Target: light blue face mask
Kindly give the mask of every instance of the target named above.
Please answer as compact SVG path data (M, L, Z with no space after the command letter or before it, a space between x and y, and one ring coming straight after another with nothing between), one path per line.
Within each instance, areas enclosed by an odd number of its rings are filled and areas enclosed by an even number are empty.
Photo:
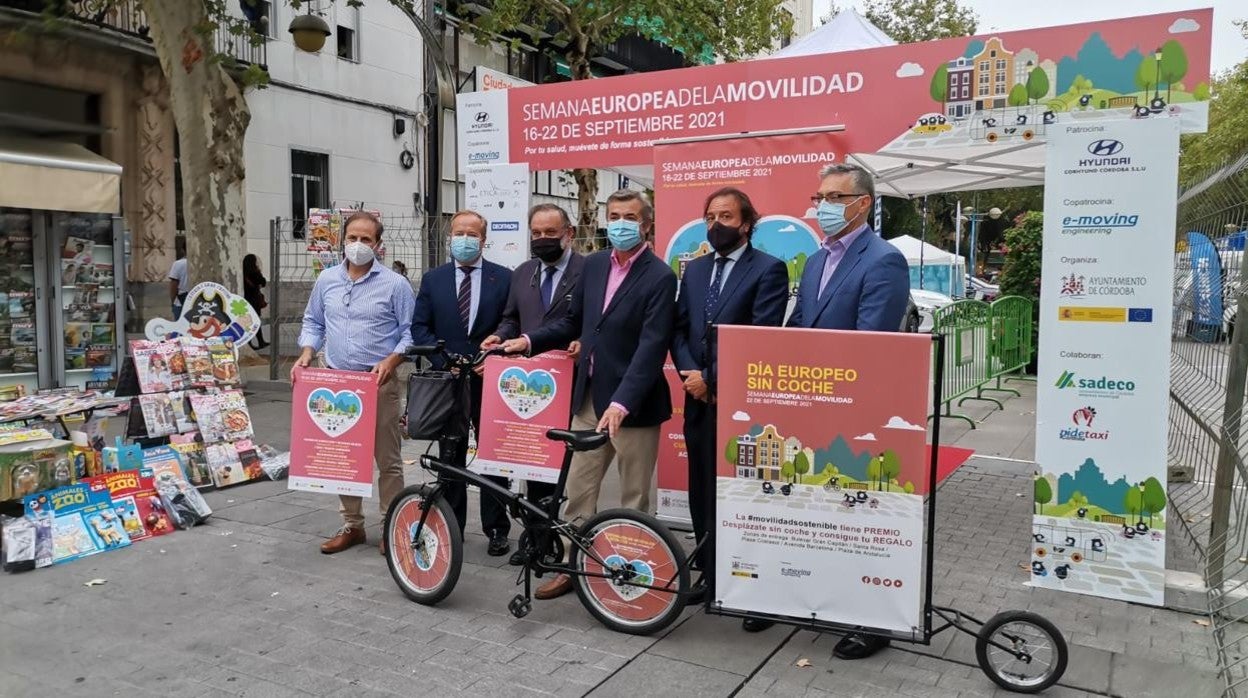
M609 222L607 228L608 239L615 250L624 251L629 251L635 248L641 241L640 227L638 222L620 219Z
M480 255L481 249L481 241L477 238L464 235L456 235L451 237L451 254L454 259L459 262L465 264L473 262Z
M830 203L826 201L821 201L816 211L816 218L824 234L828 236L833 236L841 232L848 223L845 213L847 205L843 203Z

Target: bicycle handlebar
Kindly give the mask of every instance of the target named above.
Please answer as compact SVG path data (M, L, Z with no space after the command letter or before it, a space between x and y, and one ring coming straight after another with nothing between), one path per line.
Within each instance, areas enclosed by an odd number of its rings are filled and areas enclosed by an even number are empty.
M446 351L444 340L438 340L436 345L416 345L409 348L404 354L409 358L441 356L449 368L469 369L483 363L489 355L506 355L504 351L500 348L480 351L474 355L460 355Z

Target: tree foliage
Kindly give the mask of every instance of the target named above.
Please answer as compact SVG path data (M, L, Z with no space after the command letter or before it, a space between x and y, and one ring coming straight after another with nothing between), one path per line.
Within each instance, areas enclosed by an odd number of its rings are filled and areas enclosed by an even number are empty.
M1006 295L1016 295L1036 299L1039 295L1043 230L1043 214L1038 211L1031 211L1016 217L1014 227L1005 232L1005 263L1000 280L1001 294Z
M809 458L805 452L799 452L796 456L793 464L796 475L801 476L808 474L811 470L811 466Z
M1032 100L1038 101L1047 95L1050 88L1050 82L1047 74L1042 68L1037 66L1029 73L1026 83L1026 89L1028 97Z
M1198 84L1192 93L1199 99L1204 94L1209 100L1209 127L1206 133L1183 136L1180 163L1180 181L1183 186L1189 186L1198 182L1216 168L1248 151L1248 61L1244 61L1214 79L1212 87Z
M974 11L956 0L869 0L865 12L865 17L892 38L900 43L912 43L947 38L974 35L977 29L978 17Z
M1155 477L1149 477L1144 481L1141 500L1142 513L1147 513L1149 520L1149 527L1153 525L1153 517L1165 510L1167 503L1165 489Z
M948 93L948 72L946 63L941 63L933 73L929 90L930 94L934 101L943 104L946 100Z
M1008 94L1007 103L1011 106L1021 107L1027 105L1029 101L1028 91L1025 85L1021 83L1016 83L1010 90Z
M1124 513L1134 516L1142 520L1143 504L1143 493L1139 487L1132 487L1125 492L1123 504Z
M1034 499L1038 509L1038 513L1042 514L1044 505L1050 503L1053 497L1053 493L1052 488L1047 478L1037 476L1034 481Z
M1185 50L1177 40L1171 39L1163 44L1161 48L1160 75L1159 80L1167 84L1167 101L1170 101L1171 89L1186 76L1189 65Z
M726 445L724 454L726 460L731 466L735 467L737 463L739 455L739 450L738 443L736 438L730 438Z

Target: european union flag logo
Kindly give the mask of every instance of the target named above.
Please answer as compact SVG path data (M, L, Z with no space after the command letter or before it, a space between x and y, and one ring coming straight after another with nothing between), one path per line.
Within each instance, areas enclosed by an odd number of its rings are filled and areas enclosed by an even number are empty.
M1153 319L1153 308L1130 308L1128 311L1128 322L1152 323Z

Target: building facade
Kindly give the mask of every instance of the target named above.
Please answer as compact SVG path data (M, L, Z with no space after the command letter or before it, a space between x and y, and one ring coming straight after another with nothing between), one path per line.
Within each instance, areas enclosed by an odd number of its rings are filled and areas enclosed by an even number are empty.
M1014 54L1006 50L999 38L993 37L986 42L982 51L971 59L973 63L973 83L975 87L975 105L977 110L1002 108L1006 106L1009 93L1014 84L1015 72Z

